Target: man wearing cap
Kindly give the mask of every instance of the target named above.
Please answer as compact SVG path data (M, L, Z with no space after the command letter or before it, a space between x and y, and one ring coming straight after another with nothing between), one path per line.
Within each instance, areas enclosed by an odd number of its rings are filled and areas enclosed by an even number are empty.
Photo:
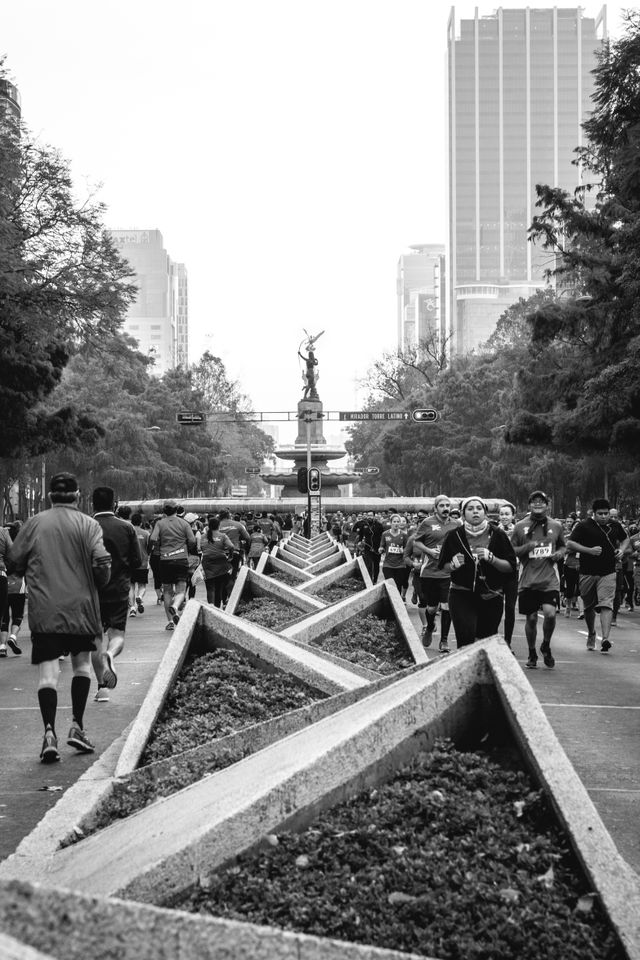
M434 499L434 515L424 519L417 528L414 538L410 538L405 551L405 560L409 560L420 575L414 581L418 595L418 614L423 625L422 638L423 645L428 648L431 644L435 627L435 619L439 605L441 610L441 629L439 652L449 653L448 638L451 621L449 609L450 572L439 568L439 559L442 543L449 532L461 525L459 521L450 519L451 502L448 496L441 494Z
M163 505L163 516L156 524L150 538L150 544L157 543L160 551L160 573L167 621L166 630L173 630L179 621L179 612L185 599L188 575L188 554L197 554L197 546L195 536L191 527L184 518L177 515L178 504L174 499L167 499Z
M526 666L531 669L536 668L538 659L536 650L538 611L543 610L543 638L540 649L545 665L551 669L556 665L551 650L551 640L556 624L556 616L560 603L560 579L557 563L566 552L562 523L548 517L549 498L542 490L535 490L529 497L530 514L515 524L511 539L513 549L521 564L521 571L518 586L518 610L526 616L525 631L528 647L528 658Z
M129 594L132 574L141 566L141 555L135 530L129 520L115 515L115 494L113 488L102 486L94 489L92 496L94 518L102 528L104 544L111 557L111 576L108 584L99 590L102 629L97 637L96 652L91 655L92 663L98 682L98 690L94 699L99 702L109 700L106 690L114 689L117 683L117 676L114 660L123 650L129 606ZM104 649L103 629L106 633L107 641Z
M617 580L616 565L630 551L630 540L625 530L619 522L610 518L610 502L604 498L597 498L592 505L592 517L578 522L572 530L567 546L579 555L580 563L579 589L584 605L584 616L588 632L587 641L587 650L594 651L596 643L595 614L599 612L602 633L600 653L607 653L612 645L609 637L612 621Z
M9 562L14 572L25 577L29 592L28 616L32 643L32 663L39 667L38 699L45 730L40 758L45 764L60 760L56 733L57 691L60 657L70 652L73 674L71 684L72 723L66 742L81 753L91 753L95 749L83 730L83 718L90 687L90 654L95 648L94 638L102 632L98 592L110 579L111 558L105 547L99 523L78 510L79 493L76 478L67 472L51 477L48 493L52 508L26 520L9 552Z

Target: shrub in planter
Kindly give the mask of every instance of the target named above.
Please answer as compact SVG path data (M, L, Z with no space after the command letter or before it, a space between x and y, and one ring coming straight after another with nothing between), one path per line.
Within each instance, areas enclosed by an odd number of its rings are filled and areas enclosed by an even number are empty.
M247 600L243 599L238 605L235 611L236 615L276 632L282 629L300 616L301 612L287 604L276 599L265 597L258 597Z
M453 960L566 960L622 960L624 953L599 905L590 892L542 793L535 790L525 773L496 762L482 753L462 753L443 741L431 753L420 755L385 783L323 813L302 833L267 837L261 848L242 855L230 866L207 879L206 889L195 889L171 904L181 909L278 926L284 929Z
M390 674L413 665L413 661L409 655L404 642L400 635L395 620L383 620L372 614L368 614L357 618L346 625L335 630L327 637L312 641L328 652L382 674Z
M142 758L142 764L172 756L199 745L207 740L225 736L251 724L277 716L322 698L322 694L287 674L263 672L252 665L238 653L222 649L217 649L186 662L167 699Z

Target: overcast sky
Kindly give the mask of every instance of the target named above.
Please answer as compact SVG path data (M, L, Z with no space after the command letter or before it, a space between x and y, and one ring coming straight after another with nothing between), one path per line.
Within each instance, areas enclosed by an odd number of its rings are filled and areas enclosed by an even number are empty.
M451 5L440 0L181 0L112 0L106 5L77 0L22 0L3 6L0 49L21 92L24 122L43 140L58 147L70 160L77 186L101 184L109 228L160 228L170 257L188 266L190 302L190 360L195 361L206 348L220 356L259 410L293 409L302 392L297 348L306 331L326 331L317 346L324 409L352 409L363 398L355 383L384 349L395 349L396 323L395 277L398 257L413 243L445 243L446 146L445 141L445 81L446 27ZM619 11L629 4L607 4L610 34L619 30ZM473 16L473 3L456 4L457 19ZM595 17L602 4L586 5L585 14ZM479 5L480 14L490 14L496 7ZM517 0L504 7L525 7Z

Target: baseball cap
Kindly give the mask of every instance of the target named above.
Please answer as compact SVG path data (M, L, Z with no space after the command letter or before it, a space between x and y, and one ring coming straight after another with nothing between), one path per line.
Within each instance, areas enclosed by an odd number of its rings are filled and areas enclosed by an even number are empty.
M534 490L530 495L528 501L530 503L535 499L540 499L544 500L548 505L549 499L547 495L543 491L539 490Z
M49 483L49 492L54 493L71 493L79 490L77 479L72 473L62 472L51 477Z

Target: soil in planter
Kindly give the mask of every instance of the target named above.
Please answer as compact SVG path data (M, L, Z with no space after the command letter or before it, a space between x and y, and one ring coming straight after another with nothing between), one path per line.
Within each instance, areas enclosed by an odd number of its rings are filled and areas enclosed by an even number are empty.
M197 746L208 740L222 737L248 726L288 712L323 698L323 694L286 673L268 673L255 667L239 654L233 651L218 649L186 662L167 699L142 758L143 764L167 758Z
M285 571L281 571L276 569L267 574L268 576L277 581L293 587L295 588L300 586L303 581L303 578L297 578L293 575Z
M356 618L348 624L336 630L329 636L314 642L324 650L351 662L385 675L391 674L414 664L407 651L405 642L400 636L398 626L394 620L383 620L372 614Z
M257 597L247 600L241 600L235 612L236 615L274 631L279 631L301 616L301 611L285 603L275 599L266 597Z
M503 768L481 753L462 753L443 741L398 772L390 781L322 814L304 833L270 837L262 849L240 856L232 866L207 879L207 889L198 889L170 905L216 916L278 926L289 930L453 960L623 960L624 953L596 899L592 895L545 799L522 771Z
M364 589L364 583L361 578L353 577L347 577L339 582L331 585L316 594L317 597L328 604L333 604Z

